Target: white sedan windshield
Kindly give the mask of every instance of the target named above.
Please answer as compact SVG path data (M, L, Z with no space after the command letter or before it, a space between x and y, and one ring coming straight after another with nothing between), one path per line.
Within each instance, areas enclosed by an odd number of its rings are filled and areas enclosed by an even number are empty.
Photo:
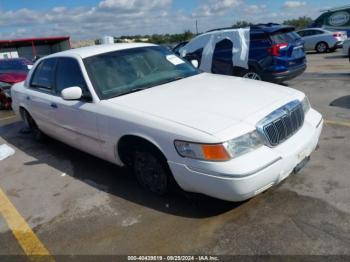
M170 82L195 75L199 73L191 64L173 54L172 52L162 47L154 46L156 47L146 47L130 49L106 53L84 59L85 66L95 89L101 99L106 99L127 94Z

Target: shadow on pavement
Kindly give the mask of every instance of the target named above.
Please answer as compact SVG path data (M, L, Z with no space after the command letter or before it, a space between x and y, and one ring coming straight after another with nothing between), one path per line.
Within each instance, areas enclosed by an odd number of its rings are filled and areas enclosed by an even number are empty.
M143 189L139 186L136 179L130 171L107 162L73 148L58 141L50 138L43 144L35 141L30 134L19 133L23 126L22 122L17 122L0 127L0 136L8 143L18 148L26 154L37 160L23 164L24 166L29 165L36 165L44 163L70 176L98 189L135 203L166 213L172 214L178 216L194 218L205 218L214 216L228 212L242 204L223 201L197 194L189 193L179 190L166 196L162 197L155 196ZM71 162L71 167L63 163L67 161Z
M325 55L324 59L340 59L349 58L345 55L341 55L337 54L338 55L326 56Z
M331 101L330 106L336 107L347 108L345 109L350 109L350 94L349 96L345 96L338 98L332 102Z

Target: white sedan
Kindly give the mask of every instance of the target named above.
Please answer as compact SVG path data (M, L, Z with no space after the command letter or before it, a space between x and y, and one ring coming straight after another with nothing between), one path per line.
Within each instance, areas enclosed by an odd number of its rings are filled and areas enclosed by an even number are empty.
M163 194L176 184L186 191L195 192L230 201L241 201L252 197L279 183L292 173L300 170L307 162L317 146L323 123L322 116L310 106L309 101L303 93L286 87L247 79L202 73L190 64L176 56L167 49L152 44L120 44L97 46L75 49L48 56L38 61L30 72L25 82L16 85L12 88L13 108L31 129L37 140L47 135L93 155L119 165L130 167L143 187L157 194Z

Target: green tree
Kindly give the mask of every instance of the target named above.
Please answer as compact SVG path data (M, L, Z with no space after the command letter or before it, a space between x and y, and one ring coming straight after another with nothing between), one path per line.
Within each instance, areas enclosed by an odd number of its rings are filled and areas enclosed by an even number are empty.
M237 21L236 23L232 25L232 28L241 28L248 27L254 24L251 24L253 23L247 21L241 20L242 21Z
M313 19L309 17L305 16L294 19L286 20L282 23L285 25L289 25L293 26L297 29L303 29L310 25L313 21Z

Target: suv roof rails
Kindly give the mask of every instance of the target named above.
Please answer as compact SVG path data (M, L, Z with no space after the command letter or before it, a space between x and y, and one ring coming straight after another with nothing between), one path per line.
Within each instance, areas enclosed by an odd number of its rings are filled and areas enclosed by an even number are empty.
M280 26L286 26L287 28L287 25L284 25L276 23L261 23L257 24L253 24L248 27L250 27L254 29L259 29L263 27L267 27ZM234 27L224 27L222 28L218 28L207 31L205 32L207 33L217 31L223 30L238 29Z
M223 30L236 29L232 27L223 27L225 28L220 28L212 29L208 31L206 31L206 33L211 32Z
M284 26L284 25L276 23L264 23L266 24L262 23L257 24L253 25L250 27L257 28L265 27L280 26Z

